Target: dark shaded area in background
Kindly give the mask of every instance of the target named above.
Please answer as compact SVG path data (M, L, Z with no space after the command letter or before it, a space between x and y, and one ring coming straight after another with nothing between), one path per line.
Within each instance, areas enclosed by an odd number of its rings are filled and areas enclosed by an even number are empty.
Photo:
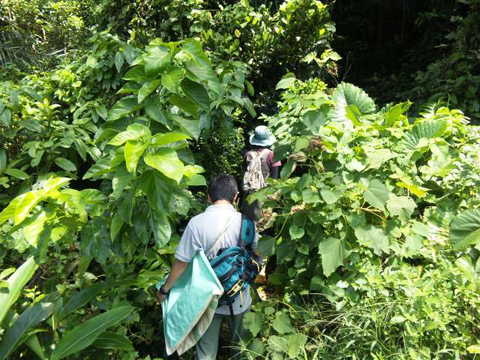
M333 5L332 18L338 30L332 47L343 57L340 63L339 80L353 83L367 91L381 105L392 101L405 100L405 98L399 99L399 95L411 87L413 77L417 71L424 71L428 64L446 55L447 49L445 36L455 29L456 25L451 20L453 16L465 16L468 7L453 0L431 0L427 1L409 0L368 0L359 2L355 0L339 0Z

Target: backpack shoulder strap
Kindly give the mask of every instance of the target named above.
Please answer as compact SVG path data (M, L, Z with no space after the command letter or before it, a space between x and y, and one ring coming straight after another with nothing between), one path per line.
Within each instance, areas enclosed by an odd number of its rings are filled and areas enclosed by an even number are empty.
M206 253L207 258L211 253L212 251L218 244L223 238L223 237L228 229L233 219L236 215L238 213L236 213L232 216L231 216L226 225L224 229L220 234L219 236L215 242Z
M255 227L255 223L250 219L244 215L242 213L241 231L240 233L241 245L252 245L255 237L255 233L256 231Z

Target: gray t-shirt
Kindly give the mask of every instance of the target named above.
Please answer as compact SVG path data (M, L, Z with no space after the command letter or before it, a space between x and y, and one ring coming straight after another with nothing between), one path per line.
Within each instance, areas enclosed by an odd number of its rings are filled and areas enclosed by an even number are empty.
M194 255L199 251L204 251L209 260L213 259L220 249L227 248L240 245L241 214L230 204L222 204L218 205L211 205L202 213L192 218L189 222L183 234L175 254L175 258L184 262L190 262ZM248 288L241 295L237 297L232 305L234 315L238 315L249 309L251 305L251 298ZM216 314L230 315L229 307L225 305L218 308ZM220 242L208 253L226 227L229 220L230 223ZM256 234L253 247L256 248L258 240L258 234Z

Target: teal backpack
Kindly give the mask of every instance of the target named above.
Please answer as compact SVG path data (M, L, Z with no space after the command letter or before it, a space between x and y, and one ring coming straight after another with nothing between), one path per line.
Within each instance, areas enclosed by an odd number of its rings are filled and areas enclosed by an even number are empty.
M219 300L219 306L225 305L229 306L231 315L233 316L233 311L232 304L239 295L253 283L256 277L261 270L262 264L262 260L260 255L256 254L252 247L256 232L255 225L253 221L242 214L242 221L240 235L241 239L240 246L232 247L220 250L215 258L209 261L225 292Z

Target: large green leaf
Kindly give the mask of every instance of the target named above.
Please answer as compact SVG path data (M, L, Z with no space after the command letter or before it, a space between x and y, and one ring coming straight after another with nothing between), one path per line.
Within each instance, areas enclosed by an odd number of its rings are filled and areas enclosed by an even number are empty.
M109 172L110 168L111 158L104 158L99 161L95 164L87 171L83 177L84 180L94 177L97 177L105 174Z
M154 213L151 219L151 224L154 236L154 238L158 248L159 249L163 248L170 240L172 233L172 231L170 223L164 212L158 212Z
M186 96L194 102L204 109L209 109L211 100L210 99L207 91L204 86L191 80L187 78L181 82L181 87Z
M414 211L416 207L415 202L410 197L404 196L397 196L392 193L386 205L388 210L392 216L398 216L405 220L409 220Z
M133 67L127 71L123 78L124 80L131 81L135 81L141 83L145 82L147 80L147 76L145 74L145 70L143 66L135 66Z
M109 112L108 116L107 121L112 121L117 120L128 115L138 108L138 103L137 96L128 96L118 101L112 108Z
M16 318L13 324L7 328L2 338L0 345L0 360L6 359L10 353L16 349L20 344L26 340L28 331L36 325L43 321L51 315L54 309L54 301L43 301L29 308Z
M198 118L198 112L199 106L192 101L185 97L180 96L180 95L175 94L169 98L170 103L176 106L187 113L192 115L194 118Z
M0 224L1 224L10 219L14 217L17 207L23 200L26 196L26 194L22 194L13 199L8 206L4 209L2 211L0 214Z
M118 146L123 145L126 141L133 140L138 140L142 138L146 141L150 141L151 133L149 128L139 123L135 123L127 127L127 130L122 132L118 134L111 140L107 143L111 145Z
M76 166L72 162L67 159L60 157L61 158L56 158L54 161L56 165L57 165L64 170L68 172L72 172L76 171Z
M331 237L327 239L322 241L319 246L319 252L322 257L322 264L324 275L328 277L340 266L342 266L349 253L344 247L343 241L340 239Z
M5 170L5 172L6 174L19 179L24 180L29 178L29 175L23 171L18 169L13 168L9 168Z
M450 240L455 250L466 250L470 246L480 243L480 209L472 209L463 212L454 217L450 225Z
M181 129L183 131L192 137L197 141L199 137L201 132L200 125L200 121L198 120L188 120L176 115L171 114L169 115Z
M157 46L149 49L144 59L145 65L145 73L147 77L151 77L156 76L159 72L163 70L169 65L171 60L169 50L166 46Z
M132 306L123 306L112 309L102 314L92 318L68 332L63 336L53 351L51 356L51 360L58 360L64 358L89 346L96 340L99 335L103 333L106 329L119 323L125 319L134 309Z
M143 84L138 93L138 102L139 104L143 102L149 95L157 89L161 82L161 79L157 79L155 80L149 81Z
M291 325L290 318L284 313L277 313L277 315L275 319L272 324L273 328L280 334L282 335L286 333L291 333L295 332L295 328Z
M186 39L182 47L182 51L183 51L189 54L196 63L203 65L208 65L211 63L210 62L207 56L203 50L202 47L201 43L197 40L193 39Z
M33 255L25 261L25 263L12 274L7 281L8 285L8 291L4 292L0 292L0 322L1 324L6 314L10 308L15 302L18 298L23 288L28 281L33 275L38 266L35 262Z
M178 85L183 77L185 72L182 68L174 67L171 69L166 73L162 75L161 79L162 85L170 91L175 93L177 90Z
M390 252L389 241L383 230L375 227L370 226L367 228L359 227L355 229L355 234L361 245L366 246L373 249L375 253L380 256L383 252L388 253Z
M375 112L375 104L365 91L349 83L340 83L335 90L332 96L335 106L330 113L332 120L337 121L348 121L347 112L347 106L354 105L361 115L369 114Z
M261 331L262 325L262 317L256 313L252 311L248 312L247 312L244 318L244 325L246 329L250 330L251 334L252 333L253 337L256 337L259 332Z
M304 123L311 132L311 133L315 135L319 135L320 134L320 130L325 124L327 120L326 114L325 111L319 110L312 110L307 112L302 116L303 120Z
M148 145L140 141L127 141L124 150L124 156L127 170L131 173L135 173L138 163L146 148Z
M432 139L437 137L441 137L445 132L447 128L448 124L446 120L442 119L443 120L431 120L421 121L416 124L415 125L410 132L406 134L403 141L403 145L410 151L415 151L420 142L421 139Z
M38 357L41 360L47 360L44 349L43 348L40 343L36 334L32 334L34 335L29 336L25 342L25 345L29 347Z
M390 196L390 192L384 184L378 180L375 179L370 182L368 189L365 191L364 196L365 200L371 205L379 209L384 210L384 207Z
M112 283L107 281L83 289L79 292L72 296L64 306L60 313L59 318L60 321L64 319L67 315L80 308L96 297L102 290L106 289L112 285Z
M392 126L400 116L406 112L410 107L412 103L409 101L401 103L395 105L395 106L391 107L385 115L385 125L388 127Z
M151 142L151 146L158 147L166 145L171 143L189 139L192 138L188 135L183 133L175 132L168 132L170 133L158 134L152 137Z
M168 148L163 148L158 150L153 154L145 155L145 163L149 166L156 169L162 173L169 178L173 179L178 182L182 179L185 169L183 162L179 159L177 154L175 150Z
M97 338L93 344L93 346L104 349L130 350L134 349L131 341L124 335L112 332L106 331L97 337Z

